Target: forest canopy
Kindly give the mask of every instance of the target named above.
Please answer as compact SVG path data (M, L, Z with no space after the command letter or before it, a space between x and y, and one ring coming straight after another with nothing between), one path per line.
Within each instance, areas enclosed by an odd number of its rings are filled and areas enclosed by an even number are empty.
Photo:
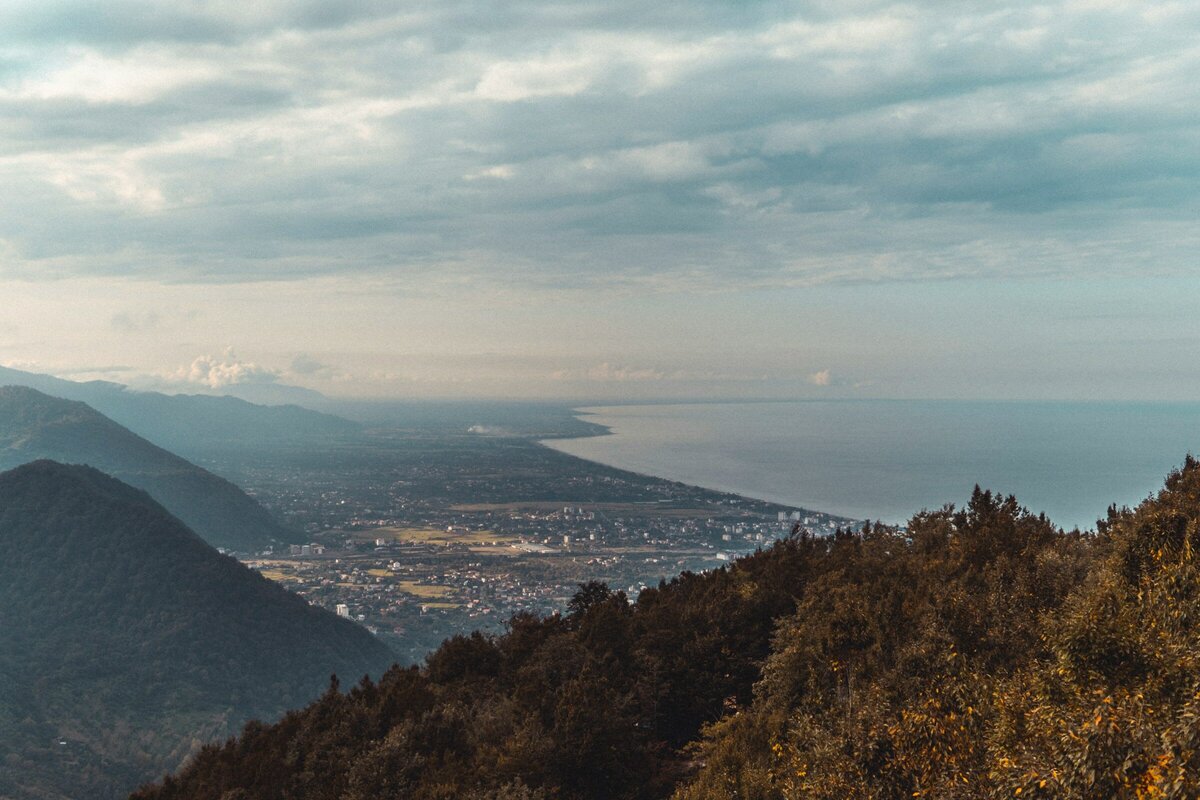
M147 494L91 468L38 461L0 474L0 763L0 798L7 800L109 800L178 765L203 742L239 730L247 719L269 718L320 696L331 672L381 674L394 659L392 652L363 628L319 608L210 547Z
M1190 457L1157 494L1134 509L1112 507L1094 532L1064 532L1011 498L976 489L966 505L918 513L903 530L875 524L822 539L800 533L715 572L682 575L630 600L600 584L584 585L563 616L516 616L502 636L459 636L447 641L421 668L392 669L378 683L363 681L344 692L335 684L319 701L271 726L253 723L230 742L206 747L186 770L134 795L139 800L442 798L839 798L1182 798L1200 795L1200 577L1194 553L1200 548L1200 465Z

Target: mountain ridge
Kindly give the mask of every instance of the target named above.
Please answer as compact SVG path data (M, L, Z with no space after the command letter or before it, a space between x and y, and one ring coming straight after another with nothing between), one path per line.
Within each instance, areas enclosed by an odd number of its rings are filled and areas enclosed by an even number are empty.
M202 742L229 735L247 719L272 717L318 695L335 672L350 682L367 673L380 674L393 662L391 651L361 627L314 606L212 548L145 493L95 469L42 460L0 474L0 590L0 798L118 798L141 782L176 766Z
M86 463L145 490L213 545L240 551L260 550L274 543L299 541L300 536L273 518L263 507L232 483L135 434L84 403L53 397L28 387L0 386L0 469L10 468L32 460L50 459L68 463Z
M291 443L356 435L361 429L358 424L333 415L295 405L260 405L236 397L195 394L170 395L151 391L137 391L117 383L106 381L78 382L0 366L0 386L13 385L26 386L56 397L84 402L119 424L173 452L197 459L214 450L241 450L286 447Z

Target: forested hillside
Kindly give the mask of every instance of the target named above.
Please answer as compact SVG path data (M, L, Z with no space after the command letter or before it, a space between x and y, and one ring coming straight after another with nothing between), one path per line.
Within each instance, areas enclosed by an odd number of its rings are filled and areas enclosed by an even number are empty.
M41 461L0 474L0 739L0 798L99 800L124 796L139 784L173 768L201 742L228 735L252 717L273 719L287 708L302 705L321 695L333 672L350 677L382 673L392 661L391 653L364 629L313 606L211 548L144 493L91 469Z
M281 542L297 541L300 535L278 522L256 501L232 483L165 450L112 421L84 403L53 397L24 386L0 386L0 470L42 459L91 465L147 492L211 544L242 552L253 552Z
M800 535L707 575L686 574L630 602L598 585L582 587L566 616L543 619L516 617L505 636L449 639L422 669L392 670L380 681L333 692L274 726L252 725L228 745L208 747L184 772L136 795L137 800L444 798L888 798L1182 798L1200 795L1200 580L1194 554L1200 549L1200 464L1190 458L1157 495L1134 510L1112 508L1095 533L1064 533L1008 498L977 490L965 508L921 513L903 533L879 525L821 540Z

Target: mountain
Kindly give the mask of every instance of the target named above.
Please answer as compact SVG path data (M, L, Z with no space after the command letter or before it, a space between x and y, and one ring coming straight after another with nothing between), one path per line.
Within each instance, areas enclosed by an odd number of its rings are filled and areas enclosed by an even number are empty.
M361 429L356 423L295 405L260 405L230 396L178 395L133 391L120 384L104 381L77 382L0 366L0 386L11 385L27 386L57 397L84 402L116 422L172 451L195 459L217 450L261 450L271 448L286 448L294 444L308 444L325 439L355 435Z
M273 726L252 726L231 742L207 746L180 774L136 793L133 800L280 800L284 798L530 800L645 800L909 798L1103 800L1200 798L1200 464L1190 456L1159 493L1134 509L1112 507L1093 533L1064 532L1007 497L976 489L966 506L920 513L903 530L877 525L820 539L801 534L705 575L688 574L641 593L635 604L595 583L581 587L565 616L516 616L505 635L450 638L420 670L394 671L345 693L330 693Z
M250 403L266 406L286 406L293 405L312 410L324 411L333 401L322 393L310 389L274 382L270 383L252 383L232 384L221 388L222 394L242 399Z
M227 736L249 718L270 719L321 694L334 672L352 682L367 673L380 674L391 662L391 653L363 628L314 606L211 548L145 493L90 468L40 461L0 474L0 741L0 797L18 800L103 799L121 797L139 783L175 767L202 742Z
M159 447L129 431L83 403L51 397L28 387L0 386L0 470L41 459L88 464L146 491L212 545L242 552L258 551L274 542L296 541L300 535L275 521L267 511L235 485Z

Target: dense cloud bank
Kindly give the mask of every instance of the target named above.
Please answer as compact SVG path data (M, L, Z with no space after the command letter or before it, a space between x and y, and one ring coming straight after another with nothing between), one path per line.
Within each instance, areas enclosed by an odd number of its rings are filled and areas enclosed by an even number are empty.
M8 3L0 12L0 177L7 211L0 223L0 276L122 274L158 279L227 281L367 272L514 281L535 288L619 283L669 289L966 276L1184 274L1196 245L1198 7L1185 3L927 4L849 3L546 3L326 4L280 0L270 3Z

